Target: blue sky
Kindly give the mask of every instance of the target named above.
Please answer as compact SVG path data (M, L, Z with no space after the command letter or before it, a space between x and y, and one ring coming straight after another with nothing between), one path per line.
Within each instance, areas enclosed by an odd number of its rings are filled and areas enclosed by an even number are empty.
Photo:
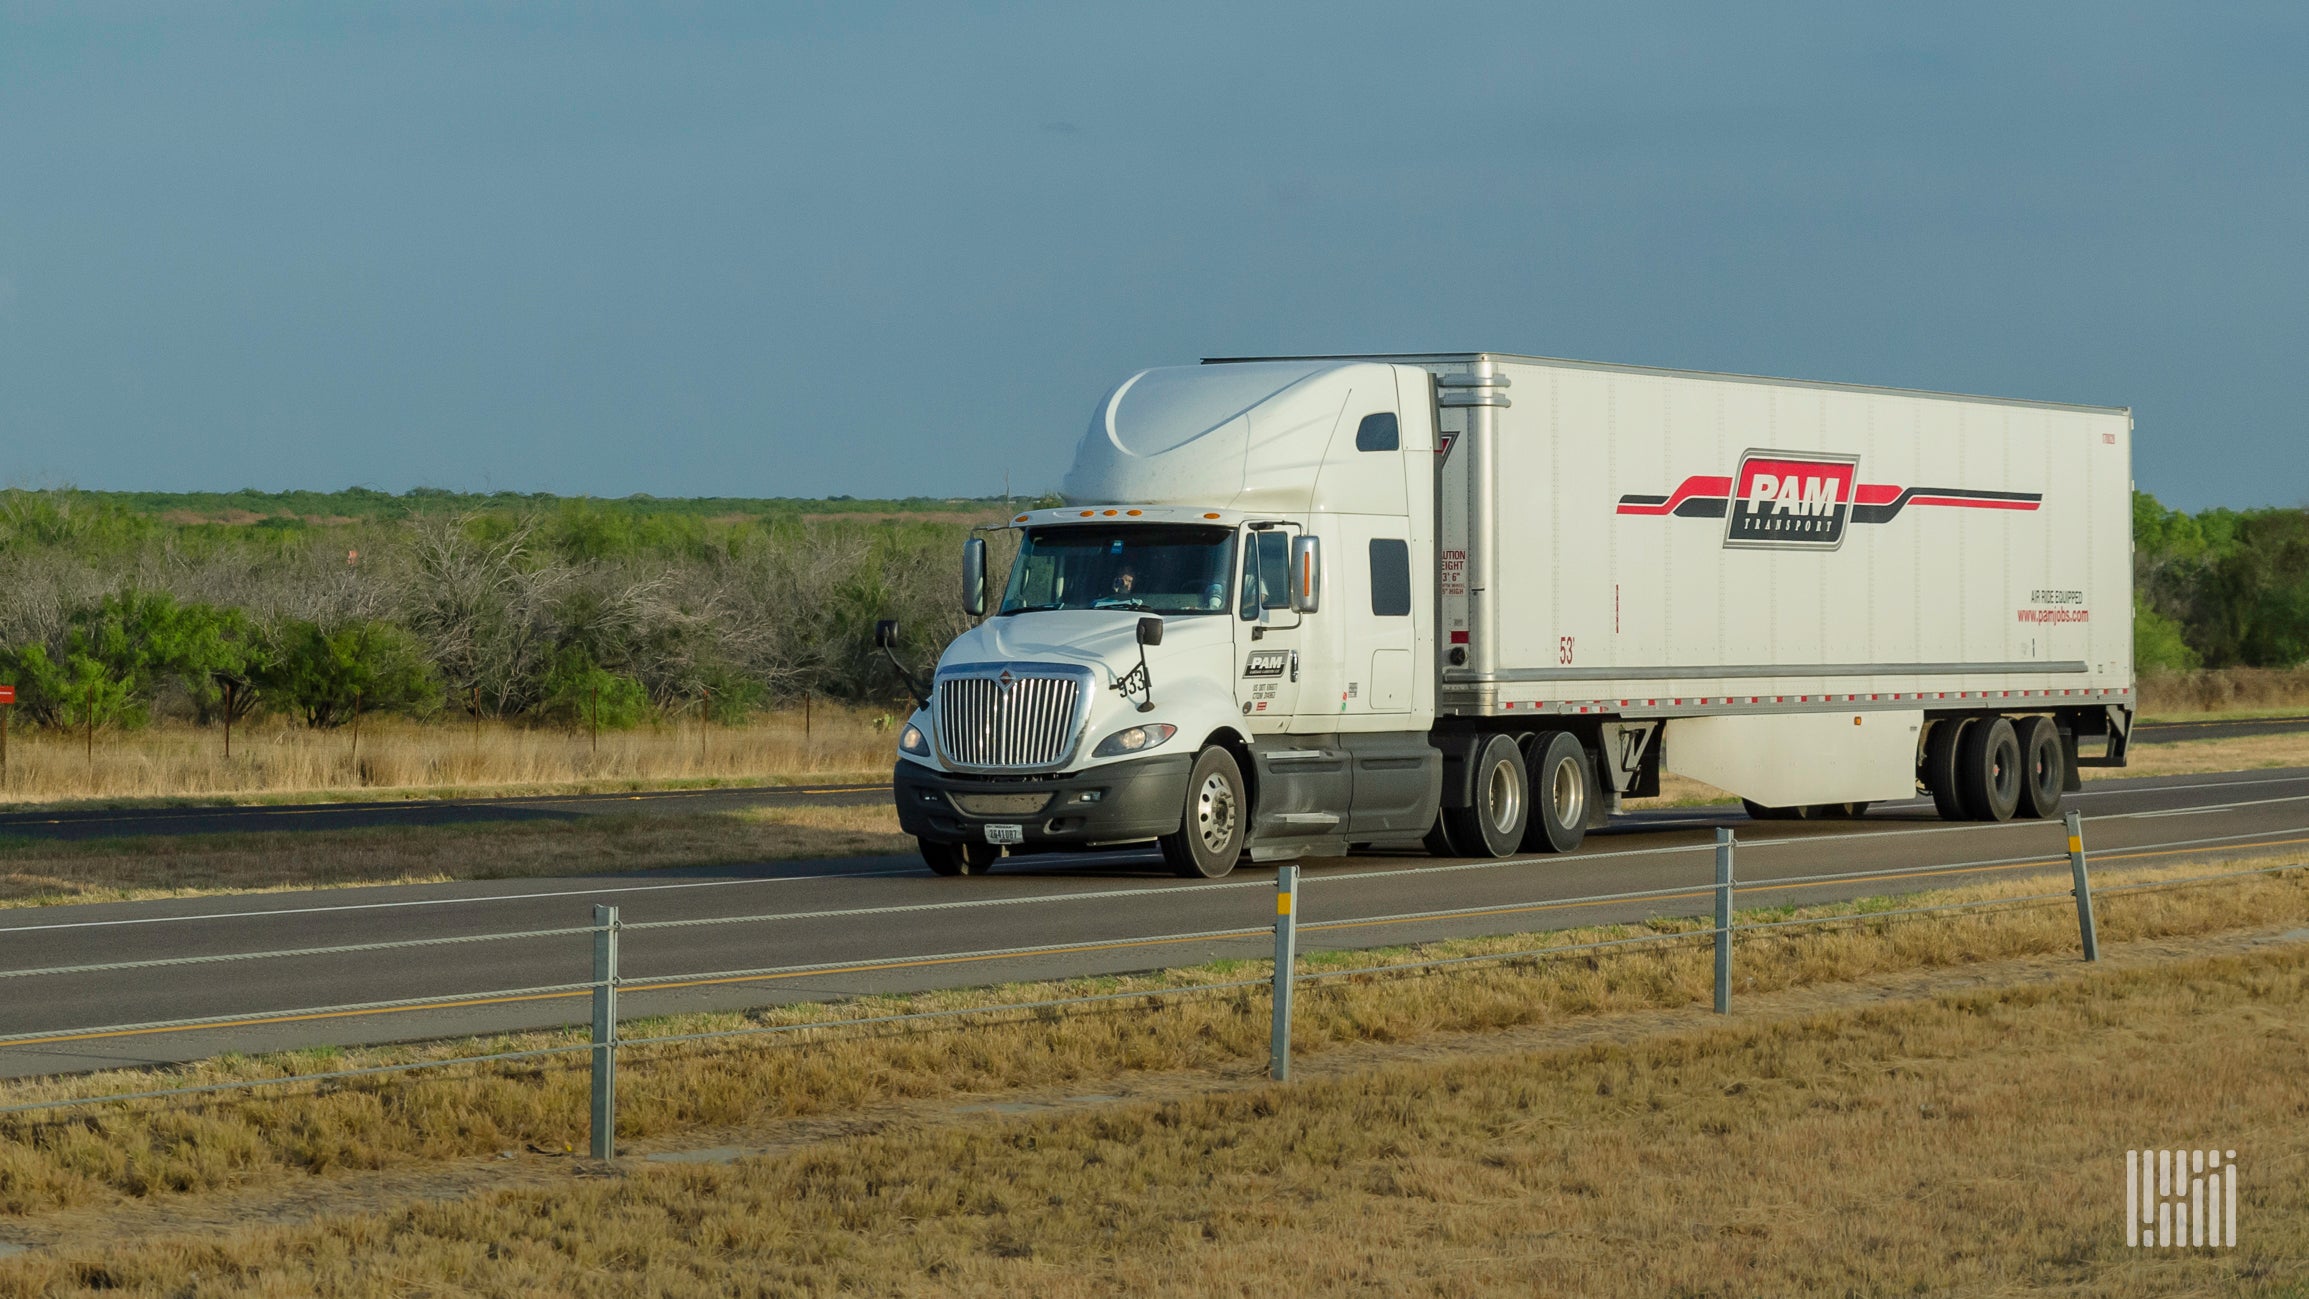
M2297 6L1848 6L1382 6L162 5L0 4L0 482L147 489L437 486L621 495L976 494L1053 487L1097 396L1132 369L1221 353L1486 349L2135 406L2139 484L2186 508L2308 501L2309 13Z

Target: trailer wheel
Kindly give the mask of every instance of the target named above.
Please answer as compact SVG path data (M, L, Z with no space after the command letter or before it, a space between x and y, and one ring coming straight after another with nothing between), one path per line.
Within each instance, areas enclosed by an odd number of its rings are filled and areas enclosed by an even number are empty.
M1001 849L995 845L975 842L950 843L918 838L919 850L924 861L935 874L945 876L984 875L1001 856Z
M1967 819L1967 814L1958 792L1958 751L1964 732L1974 724L1970 718L1947 718L1933 724L1926 738L1922 768L1922 780L1932 797L1936 811L1942 819L1953 821Z
M1998 822L2009 820L2018 808L2023 784L2021 751L2015 730L2009 718L1980 718L1967 727L1958 747L1957 788L1964 811L1972 820Z
M1201 750L1190 772L1180 829L1157 840L1165 860L1177 874L1191 878L1218 878L1231 873L1240 857L1248 827L1249 807L1239 766L1228 750L1214 745Z
M1470 807L1445 810L1444 815L1449 841L1462 852L1472 856L1506 857L1516 851L1523 838L1530 803L1527 772L1520 747L1511 735L1492 735L1479 746L1473 768L1473 797Z
M2066 754L2057 727L2049 717L2039 715L2022 719L2017 729L2022 776L2018 814L2033 819L2049 819L2060 815L2067 775Z
M1559 731L1539 733L1530 749L1534 756L1530 769L1530 807L1519 845L1524 852L1570 852L1582 844L1596 785L1586 748L1571 734Z

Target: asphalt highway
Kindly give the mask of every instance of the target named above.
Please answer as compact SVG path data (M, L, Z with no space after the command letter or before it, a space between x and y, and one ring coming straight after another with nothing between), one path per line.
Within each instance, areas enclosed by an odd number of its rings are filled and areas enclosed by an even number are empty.
M517 821L566 820L599 815L681 815L804 805L859 805L886 801L890 793L886 782L515 797L252 805L179 806L71 811L36 811L0 814L0 838L89 839L142 836L440 826ZM2284 718L2141 725L2134 734L2137 743L2152 744L2309 732L2309 716Z
M939 879L905 857L774 863L752 867L78 905L0 912L0 973L64 965L242 954L276 949L446 939L589 925L596 902L621 907L625 1014L637 1015L1151 968L1268 953L1275 872L1247 865L1222 882L1176 880L1142 854L1016 858L990 877ZM2068 888L2063 830L2057 823L1943 824L1917 802L1879 806L1860 822L1755 823L1726 808L1632 814L1572 855L1489 863L1446 862L1413 853L1303 863L1300 902L1302 951L1710 912L1714 828L1736 830L1742 905L1822 901L2033 872L2053 894ZM538 989L590 979L590 935L565 931L550 936L72 975L0 976L0 1035L37 1035L0 1046L0 1077L69 1072L301 1046L406 1040L582 1022L587 993ZM2095 860L2105 865L2263 855L2309 848L2309 768L2095 782L2075 796ZM425 1008L313 1014L306 1007L424 998ZM1659 889L1675 894L1633 902L1565 905L1594 894ZM184 1030L133 1026L210 1015L233 1022ZM1813 882L1819 877L1858 871L1901 871L1899 879ZM789 918L655 928L650 925L761 915ZM988 956L985 950L1050 946L1065 950ZM796 965L828 968L766 975L746 972Z
M121 837L421 827L528 821L568 821L598 815L681 815L809 805L851 805L885 802L891 797L888 783L743 787L588 794L292 804L185 806L0 813L0 838L84 840Z

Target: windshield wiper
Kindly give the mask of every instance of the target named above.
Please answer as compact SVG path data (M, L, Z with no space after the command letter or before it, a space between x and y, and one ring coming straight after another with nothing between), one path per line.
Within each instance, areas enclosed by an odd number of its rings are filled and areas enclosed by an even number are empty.
M1069 607L1062 602L1055 602L1038 605L1027 605L1003 609L998 612L997 616L1010 616L1027 612L1050 611L1059 611Z

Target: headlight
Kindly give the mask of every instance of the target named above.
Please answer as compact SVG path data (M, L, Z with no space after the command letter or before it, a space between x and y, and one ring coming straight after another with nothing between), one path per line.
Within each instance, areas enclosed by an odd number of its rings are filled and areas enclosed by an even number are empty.
M899 742L899 748L902 752L914 755L927 757L930 753L930 747L925 735L918 726L910 723L904 727Z
M1094 750L1093 757L1103 757L1142 752L1157 747L1176 734L1177 729L1173 724L1155 723L1130 727L1106 738Z

